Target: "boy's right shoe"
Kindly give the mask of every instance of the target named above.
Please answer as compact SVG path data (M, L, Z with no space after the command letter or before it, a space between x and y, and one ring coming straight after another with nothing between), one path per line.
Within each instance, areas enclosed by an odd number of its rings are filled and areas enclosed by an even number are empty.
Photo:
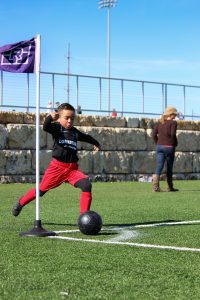
M18 201L17 204L13 207L12 212L13 216L18 216L20 213L23 207Z

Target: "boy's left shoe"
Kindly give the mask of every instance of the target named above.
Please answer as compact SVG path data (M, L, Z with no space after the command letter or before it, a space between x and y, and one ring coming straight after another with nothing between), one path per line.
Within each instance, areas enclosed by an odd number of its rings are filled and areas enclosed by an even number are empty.
M17 204L13 207L12 212L13 216L18 216L20 213L23 207L18 201Z

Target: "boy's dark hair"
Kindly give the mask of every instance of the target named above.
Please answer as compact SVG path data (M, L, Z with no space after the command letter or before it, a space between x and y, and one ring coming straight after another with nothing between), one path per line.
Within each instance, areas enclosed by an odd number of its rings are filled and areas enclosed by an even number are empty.
M75 112L75 109L71 104L67 103L63 103L59 105L57 109L58 112L62 110L70 110Z

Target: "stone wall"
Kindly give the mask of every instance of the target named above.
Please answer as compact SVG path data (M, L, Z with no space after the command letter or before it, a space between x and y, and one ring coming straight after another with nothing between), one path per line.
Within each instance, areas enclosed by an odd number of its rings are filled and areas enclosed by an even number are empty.
M91 145L84 143L79 143L79 164L81 169L90 176L91 180L96 181L130 181L134 180L147 181L151 181L155 166L155 146L151 137L152 129L157 120L149 119L127 118L114 118L99 116L94 116L78 115L75 122L75 126L79 129L91 135L100 142L102 149L100 152L94 152ZM0 183L21 182L35 182L35 114L31 113L4 112L0 111ZM184 121L178 121L178 130L177 135L179 144L176 151L176 158L174 166L174 176L178 179L200 179L200 122ZM41 127L47 114L41 114L40 147L40 171L41 177L49 163L51 158L52 140L51 136L43 131Z

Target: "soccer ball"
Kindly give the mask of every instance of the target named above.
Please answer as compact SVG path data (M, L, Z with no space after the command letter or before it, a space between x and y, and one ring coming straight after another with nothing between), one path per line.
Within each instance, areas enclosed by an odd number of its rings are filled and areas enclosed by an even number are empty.
M102 226L102 219L100 215L94 211L86 211L86 212L80 215L78 219L78 225L79 229L83 234L90 235L96 235L101 230Z

